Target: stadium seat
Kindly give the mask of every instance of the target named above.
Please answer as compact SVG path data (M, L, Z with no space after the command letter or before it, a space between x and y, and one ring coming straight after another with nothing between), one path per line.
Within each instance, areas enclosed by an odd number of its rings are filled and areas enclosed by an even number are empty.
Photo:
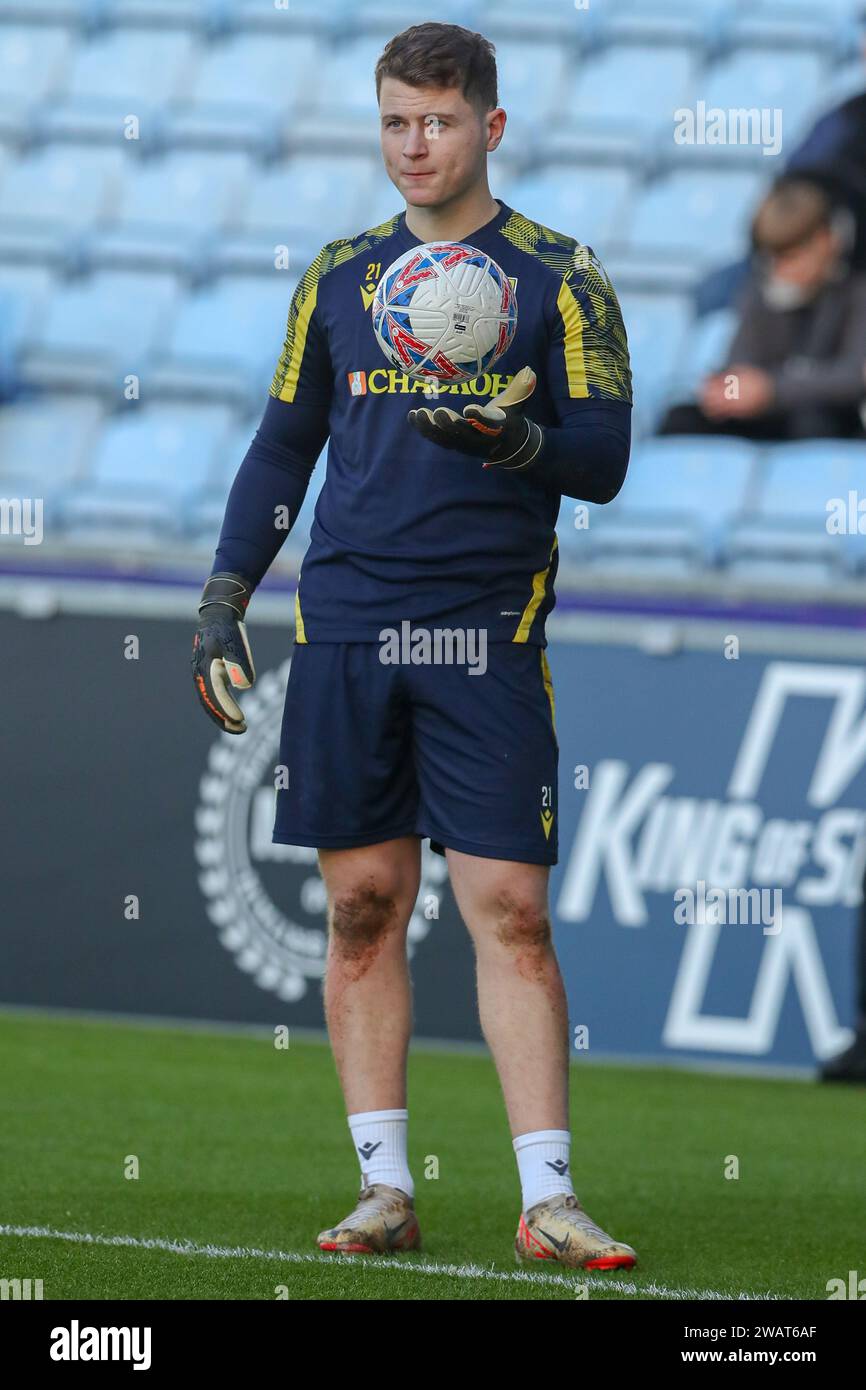
M530 43L538 41L555 42L564 45L582 45L590 43L600 27L600 6L593 2L580 11L574 3L564 3L560 0L537 0L529 6L518 0L485 0L484 8L477 14L477 27L494 41L497 46L508 40Z
M181 102L165 117L165 137L169 144L197 145L207 148L243 148L259 154L272 155L283 152L294 139L295 122L300 112L316 99L323 52L315 36L248 33L225 38L199 49L198 60Z
M87 238L83 248L89 264L102 269L114 266L145 269L156 268L177 269L193 275L202 265L203 249L222 237L227 225L237 217L237 209L245 205L254 174L247 155L234 152L216 154L176 152L144 161L128 160L121 179L115 214L107 226Z
M112 25L146 25L164 29L179 28L197 30L206 25L217 25L223 20L224 0L100 0L102 22Z
M633 177L626 168L600 169L594 166L574 167L564 172L561 166L550 166L504 185L503 196L509 205L546 226L591 246L603 258L608 245L617 241L632 191Z
M154 348L164 334L179 290L176 277L165 274L136 274L129 272L102 272L65 285L51 298L31 340L32 346L22 355L21 372L26 382L37 386L89 389L105 392L120 399L126 374L140 374L149 363Z
M150 389L159 395L206 397L210 399L230 399L242 405L264 393L271 381L285 334L289 306L296 281L295 275L273 271L269 279L259 276L230 276L187 296L179 306L173 326L157 362L148 375Z
M0 487L5 488L7 476L29 480L31 485L51 492L85 475L95 437L103 415L103 406L96 397L45 396L12 403L0 410Z
M604 129L627 136L636 143L642 142L654 127L673 120L673 110L691 100L695 74L694 52L687 46L646 47L628 44L618 44L607 50L589 55L578 63L570 93L562 114L563 120L587 127L594 132Z
M7 164L0 182L0 258L33 261L56 266L70 252L70 240L110 212L124 160L122 150L62 145L53 145Z
M626 481L618 497L605 506L591 505L588 530L559 535L563 553L583 549L592 564L620 563L632 550L643 557L642 564L666 573L669 560L675 573L715 562L727 526L747 506L756 450L747 442L702 436L651 439L633 448ZM563 511L573 518L573 501L563 501Z
M86 25L98 18L98 13L102 0L0 0L0 24L39 24L62 23L72 25Z
M363 5L357 5L351 0L339 0L339 4L333 7L337 11L340 18L361 32L376 31L381 37L383 45L391 37L406 28L408 24L406 7L402 0L364 0ZM436 0L435 19L442 23L454 23L473 28L482 23L480 12L485 0Z
M761 481L752 518L746 518L732 531L728 545L730 558L742 570L755 576L757 564L787 564L793 572L801 563L817 565L816 573L832 575L862 567L866 545L866 534L860 534L856 516L852 528L846 524L854 514L848 504L851 493L855 499L864 497L864 444L855 440L809 440L766 448L761 473ZM834 498L842 509L847 528L840 535L828 530Z
M38 106L51 97L62 83L74 44L71 28L61 25L0 23L0 72L2 76L2 89L0 93L0 135L20 141L27 135Z
M714 311L696 320L692 325L682 345L682 350L671 377L669 396L670 403L680 403L694 400L699 385L709 373L716 371L726 362L726 353L735 333L738 317L735 309L729 308Z
M38 126L42 138L116 141L123 136L125 119L133 112L141 122L141 138L148 140L163 108L180 95L189 79L197 48L195 38L183 30L143 28L113 30L80 42L72 58L62 96L40 110Z
M670 174L654 183L637 199L629 236L630 247L645 254L683 258L702 266L720 263L741 253L746 241L748 222L763 184L762 178L752 172L695 170Z
M305 152L347 150L351 149L372 154L379 151L379 110L376 99L374 72L382 47L381 37L366 35L334 46L321 61L316 74L316 92L293 122L290 134L294 149Z
M628 340L633 379L636 425L638 429L649 428L654 424L663 401L668 395L675 366L681 354L691 311L689 301L685 296L626 293L618 295Z
M332 4L319 0L290 0L288 7L278 8L274 4L262 5L260 0L216 0L220 8L220 18L231 27L239 31L260 33L267 32L285 35L287 31L292 34L314 33L326 39L331 39L351 25L358 8L349 0L332 0Z
M807 114L811 111L820 95L825 66L820 56L814 53L748 49L735 51L729 58L711 67L702 81L700 96L708 109L782 109L782 147L790 149ZM774 159L767 157L767 178L775 174Z
M566 93L563 89L567 71L566 53L560 45L542 42L523 44L503 43L497 53L499 77L499 101L508 113L509 125L513 122L512 131L517 134L528 126L538 123L545 123L558 110Z
M654 0L650 5L644 0L619 0L618 4L606 5L601 10L601 36L606 43L627 41L649 45L671 43L686 44L699 49L715 44L730 10L729 0Z
M3 298L4 335L8 350L16 355L35 332L44 314L48 299L56 292L58 280L51 270L43 266L31 266L21 267L0 263L0 294Z
M128 408L106 422L96 447L90 481L69 491L61 506L62 522L72 539L83 542L108 535L146 541L154 535L177 536L184 530L185 508L205 486L212 474L218 450L233 418L227 406L157 406Z
M188 510L187 532L194 544L213 549L217 541L231 484L256 433L264 407L255 413L245 417L241 423L233 427L219 450L214 477L208 486ZM327 450L326 444L317 462L300 512L292 527L281 555L293 557L298 563L308 547L310 528L317 499L324 478Z
M257 176L239 209L237 225L214 246L213 265L217 271L251 271L273 275L276 246L287 245L295 272L305 269L325 242L355 234L378 221L367 192L380 171L367 159L311 156L283 161ZM391 212L402 210L403 202L393 185L381 175L381 181L390 191Z

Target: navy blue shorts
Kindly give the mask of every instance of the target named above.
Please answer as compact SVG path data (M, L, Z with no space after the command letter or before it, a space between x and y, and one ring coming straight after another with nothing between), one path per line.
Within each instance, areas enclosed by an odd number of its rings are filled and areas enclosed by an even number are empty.
M488 644L485 671L474 676L467 665L382 664L378 643L296 643L290 669L281 736L280 761L288 770L288 787L278 791L273 841L330 850L368 845L412 834L430 838L434 850L447 847L477 856L549 865L557 863L557 745L552 684L543 647L505 642Z

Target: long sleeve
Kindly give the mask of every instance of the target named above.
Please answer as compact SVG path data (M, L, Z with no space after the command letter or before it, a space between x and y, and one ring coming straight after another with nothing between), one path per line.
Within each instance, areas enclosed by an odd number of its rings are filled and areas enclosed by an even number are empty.
M255 587L261 581L297 519L315 464L328 437L334 375L326 336L317 308L318 285L323 256L321 252L296 285L289 308L284 345L280 353L262 420L236 475L230 492L212 572L227 571L243 575Z
M328 436L328 413L325 407L294 405L269 397L261 423L235 477L230 491L212 572L240 573L256 588L274 560L299 514L315 464Z
M556 300L552 305L547 378L558 424L545 429L545 445L532 471L535 478L564 495L605 504L617 495L625 478L630 453L632 392L627 338L617 297L601 264L590 248L579 245L568 269L556 288Z
M544 482L565 496L604 504L614 499L624 483L629 460L631 439L631 407L623 402L589 400L573 412L568 427L546 429L544 445L534 470Z

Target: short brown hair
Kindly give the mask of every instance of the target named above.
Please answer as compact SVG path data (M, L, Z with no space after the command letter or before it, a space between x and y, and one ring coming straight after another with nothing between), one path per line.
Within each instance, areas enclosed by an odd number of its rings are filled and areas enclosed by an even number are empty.
M752 228L753 244L757 250L773 254L785 253L806 243L821 229L831 226L832 206L826 194L818 185L803 179L788 179L780 182L772 188L760 205L755 215Z
M435 21L412 26L390 40L378 61L375 72L377 100L380 94L382 78L390 77L416 87L459 88L464 98L482 114L498 106L497 70L494 45L482 35L460 26Z

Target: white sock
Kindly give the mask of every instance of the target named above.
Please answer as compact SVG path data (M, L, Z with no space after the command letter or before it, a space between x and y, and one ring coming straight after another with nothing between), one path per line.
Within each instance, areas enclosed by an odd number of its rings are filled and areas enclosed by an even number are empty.
M406 1192L410 1197L414 1196L414 1185L408 1168L407 1147L408 1109L393 1109L352 1114L348 1116L348 1122L361 1165L362 1187L376 1183L384 1183Z
M517 1160L522 1192L523 1209L524 1213L538 1203L554 1196L564 1194L574 1194L569 1168L570 1132L562 1130L543 1130L523 1134L512 1140Z

